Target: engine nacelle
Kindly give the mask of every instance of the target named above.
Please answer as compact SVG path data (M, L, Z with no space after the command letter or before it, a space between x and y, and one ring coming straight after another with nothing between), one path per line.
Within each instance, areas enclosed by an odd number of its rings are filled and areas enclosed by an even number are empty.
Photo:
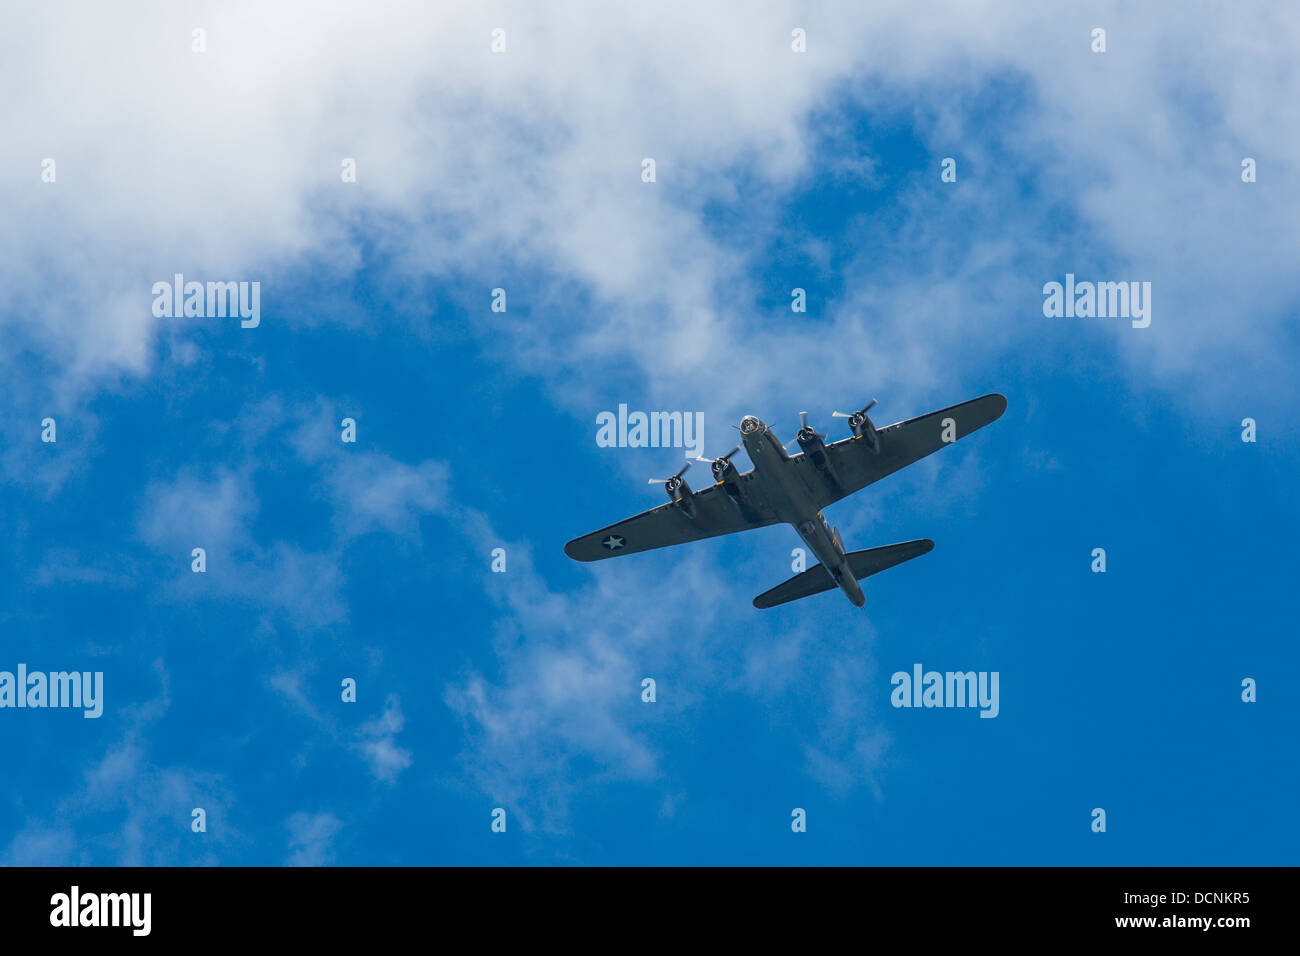
M678 476L668 480L665 484L665 488L670 500L675 504L689 517L693 518L696 514L692 498L692 492L689 485L683 477Z
M711 471L716 482L726 482L734 479L738 473L734 464L728 459L715 459L711 464Z
M825 445L823 439L814 429L808 427L799 429L796 439L803 453L815 460L824 455Z
M714 477L730 500L749 521L760 522L759 516L745 499L741 492L739 480L740 473L733 463L727 458L715 459L711 464L711 469Z
M876 454L880 454L880 441L879 434L865 411L858 411L849 416L848 425L855 436L866 440L871 451Z
M805 424L797 433L796 439L806 459L812 464L828 487L840 497L844 494L837 476L833 470L823 436Z

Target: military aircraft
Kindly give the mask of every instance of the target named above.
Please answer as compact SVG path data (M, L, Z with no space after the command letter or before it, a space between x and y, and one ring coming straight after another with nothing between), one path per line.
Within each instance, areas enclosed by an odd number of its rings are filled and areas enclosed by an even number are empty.
M867 414L877 401L852 414L832 413L847 420L852 437L828 444L807 422L807 413L801 413L801 427L795 438L801 451L791 456L769 427L753 415L744 416L739 426L742 444L718 459L696 458L710 463L715 484L693 493L683 476L691 462L663 482L670 502L566 543L565 554L578 561L594 561L757 528L780 522L791 524L820 562L752 600L755 608L768 608L840 587L855 606L862 607L866 600L858 581L930 551L934 541L922 539L846 553L840 534L826 523L822 509L1000 418L1007 406L1002 394L991 394L888 426L877 429ZM743 446L754 467L739 473L731 459Z

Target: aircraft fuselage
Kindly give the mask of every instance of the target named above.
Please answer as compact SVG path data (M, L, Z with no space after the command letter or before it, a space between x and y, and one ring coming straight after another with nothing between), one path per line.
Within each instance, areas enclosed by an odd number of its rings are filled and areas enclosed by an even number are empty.
M844 550L831 531L807 486L796 471L789 455L767 426L754 416L745 416L740 425L742 441L755 469L764 480L768 503L781 520L792 525L814 555L854 605L860 607L865 604L865 597L849 566Z

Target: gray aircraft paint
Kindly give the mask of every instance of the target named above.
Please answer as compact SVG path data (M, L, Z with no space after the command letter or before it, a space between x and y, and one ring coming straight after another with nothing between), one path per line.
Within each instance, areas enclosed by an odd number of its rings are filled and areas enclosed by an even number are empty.
M564 551L575 560L594 561L780 523L791 524L820 563L755 599L755 607L769 607L839 587L854 605L862 607L866 600L858 580L929 551L934 543L925 539L850 553L822 516L823 508L995 421L1006 409L1006 398L999 394L991 394L877 429L866 414L874 403L848 417L853 436L830 444L805 424L796 437L801 452L791 456L766 424L751 414L741 419L741 442L755 467L741 474L729 461L730 455L713 462L715 483L693 492L681 471L665 483L670 502L570 541Z

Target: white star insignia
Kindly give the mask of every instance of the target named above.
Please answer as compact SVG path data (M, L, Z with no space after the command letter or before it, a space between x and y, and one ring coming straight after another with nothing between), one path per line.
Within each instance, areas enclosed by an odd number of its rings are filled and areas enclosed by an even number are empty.
M602 545L611 551L616 550L625 546L625 539L619 536L611 535L602 541Z

